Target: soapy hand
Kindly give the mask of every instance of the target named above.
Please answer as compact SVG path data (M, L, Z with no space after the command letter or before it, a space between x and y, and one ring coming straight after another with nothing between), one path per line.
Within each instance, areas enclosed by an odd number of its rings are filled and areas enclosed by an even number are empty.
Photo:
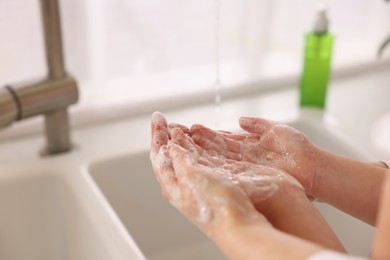
M304 186L307 193L309 194L313 186L314 177L316 170L316 155L317 149L307 138L304 134L291 127L267 120L263 119L244 117L240 117L240 126L248 133L231 133L211 130L201 125L193 125L191 128L192 139L200 146L206 150L214 151L230 159L240 161L246 161L263 165L267 165L285 170L298 180Z
M152 141L151 158L154 170L161 185L164 196L185 215L199 226L206 232L212 230L212 224L215 216L225 215L224 219L228 219L226 215L234 215L261 218L263 222L267 222L259 212L267 212L266 208L277 200L277 196L280 191L289 193L294 192L303 194L303 188L293 177L281 170L268 166L255 164L250 162L233 160L211 150L206 150L195 144L189 135L189 130L184 125L172 124L168 127L167 123L161 114L155 113L152 120Z
M231 238L235 245L252 233L254 227L262 227L256 231L260 232L265 228L267 236L274 228L333 249L343 251L343 248L330 228L315 207L307 200L303 188L297 180L282 170L269 166L241 160L242 154L238 152L244 141L254 137L257 142L260 135L256 133L236 134L225 132L215 132L200 126L206 131L208 137L215 137L208 144L213 149L206 149L196 144L192 138L195 137L187 127L176 124L168 125L164 117L158 113L154 113L152 119L152 144L150 156L156 176L159 181L164 195L178 210L214 240L221 248L225 248L228 256L232 247L223 247L229 240L224 240L227 234L236 234L238 238ZM221 144L226 151L220 151Z
M249 198L245 193L243 189L224 176L214 173L212 168L204 166L200 163L201 159L195 146L185 144L188 141L184 133L178 128L172 132L173 138L170 134L167 127L167 123L163 116L158 113L154 113L152 119L152 144L150 156L155 173L162 188L162 192L167 199L180 211L198 226L207 234L211 236L215 230L224 225L228 225L230 221L234 221L237 219L249 219L268 223L266 219L259 213L255 209ZM183 147L179 144L184 144Z
M203 166L203 169L206 169L214 174L217 174L237 185L242 188L251 201L260 212L263 208L263 204L267 203L271 199L278 193L280 189L284 191L286 190L295 191L303 193L303 188L300 183L284 171L271 167L252 163L245 161L239 161L228 159L221 155L212 151L205 150L201 147L196 145L192 139L187 134L186 136L180 128L171 129L171 137L172 141L189 151L197 160L199 164Z

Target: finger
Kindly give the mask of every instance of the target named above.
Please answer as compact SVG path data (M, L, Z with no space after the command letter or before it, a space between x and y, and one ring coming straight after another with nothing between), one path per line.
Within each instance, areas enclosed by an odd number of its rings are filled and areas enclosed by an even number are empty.
M178 145L173 144L170 148L169 153L169 157L172 162L173 167L175 171L177 179L179 180L189 176L192 171L197 164L193 158L192 157L189 151L186 150L182 147Z
M205 152L199 159L199 164L201 164L210 168L215 168L225 164L227 160L226 158L221 158L221 156L216 155L218 154L212 155L211 153Z
M214 168L223 164L226 160L226 159L219 158L217 153L213 152L208 152L206 151L201 147L195 144L195 142L188 136L183 133L180 128L176 128L171 130L171 136L172 140L171 141L179 145L189 152L193 155L193 158L196 158L199 164L210 167L210 168Z
M234 132L223 130L217 130L218 132L227 134L231 134Z
M217 132L205 127L201 125L193 125L191 128L192 138L195 142L197 144L206 150L211 150L217 152L226 157L232 159L240 159L241 146L240 142L230 139Z
M248 135L248 133L235 133L224 131L218 131L218 133L219 133L225 137L236 141L241 141L245 139Z
M198 148L199 150L199 148L189 136L184 134L184 132L180 129L182 128L175 128L171 130L171 137L173 142L179 145L185 149L186 150L190 152L193 156L198 158L199 156Z
M166 199L170 198L166 188L169 184L174 182L175 180L173 169L171 164L166 160L165 161L161 158L164 156L163 148L167 143L169 139L169 135L166 120L162 114L158 112L154 112L152 115L151 124L151 133L152 131L150 157L154 171L156 177L161 186L163 195ZM161 178L162 174L166 177L165 179Z
M220 138L217 133L210 129L201 125L193 125L191 128L192 138L196 144L207 150L211 150L216 152L219 153L223 153L226 149L226 144Z
M231 159L239 161L241 160L241 153L237 152L233 152L226 149L220 148L222 147L218 145L212 141L198 136L194 136L193 139L195 142L209 153L212 152L216 153L223 157L227 159Z
M162 193L165 198L169 200L175 188L177 182L174 170L171 162L169 158L169 150L167 145L163 145L160 149L158 153L150 156L150 157L155 175L161 187Z
M273 126L278 125L278 123L274 121L259 118L245 117L240 117L239 122L241 128L250 133L264 134L264 133L269 131Z
M159 151L162 146L167 144L169 139L169 134L166 120L162 114L158 112L154 112L152 115L151 122L151 155L156 155Z
M180 128L185 134L190 135L191 135L190 129L184 125L176 123L169 123L168 127L170 131L171 130L175 128Z

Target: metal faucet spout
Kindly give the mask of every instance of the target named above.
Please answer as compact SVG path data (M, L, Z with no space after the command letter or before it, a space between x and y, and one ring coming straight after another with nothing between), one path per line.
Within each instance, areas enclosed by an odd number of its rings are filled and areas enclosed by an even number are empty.
M64 63L62 43L61 26L59 7L59 0L40 0L41 6L41 16L44 32L46 57L46 61L48 70L48 79L55 79L62 78L66 73Z
M0 88L0 128L4 127L9 125L17 119L18 115L18 107L16 101L12 92L13 91L6 87L4 88Z
M22 86L7 86L0 90L0 128L10 125L12 122L38 115L45 115L45 129L47 144L46 149L46 153L53 154L65 152L70 150L72 146L71 142L69 121L67 107L78 101L78 87L75 79L67 73L64 64L59 6L59 0L40 0L42 19L42 24L44 33L46 58L48 74L46 79L35 83Z

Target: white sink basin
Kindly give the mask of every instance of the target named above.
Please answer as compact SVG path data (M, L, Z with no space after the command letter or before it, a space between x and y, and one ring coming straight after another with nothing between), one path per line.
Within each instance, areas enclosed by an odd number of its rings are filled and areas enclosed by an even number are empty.
M90 173L108 200L128 231L136 242L147 259L165 259L169 260L190 259L225 259L211 241L198 230L193 224L188 221L172 206L162 198L159 185L157 182L152 170L148 153L145 152L132 155L127 155L93 163L90 167Z
M141 250L148 259L224 259L212 242L188 221L161 196L160 188L153 173L149 159L148 151L99 161L90 165L89 171L93 179L97 184L118 216ZM353 254L368 256L373 235L373 228L366 224L339 211L325 204L315 203L318 207L335 231L349 252ZM346 144L341 136L326 129L319 120L298 120L290 124L308 135L314 143L331 151L358 159L364 159L365 156Z
M0 259L25 260L66 260L130 259L121 257L120 246L113 245L117 240L115 236L105 231L114 230L104 216L106 212L96 205L94 199L90 197L90 192L81 193L77 186L83 182L82 175L80 171L74 176L79 177L75 185L71 184L70 179L50 171L34 172L33 167L26 167L23 172L19 169L13 170L7 169L6 173L2 172L0 176Z
M64 204L61 193L63 188L55 177L43 174L38 176L27 178L12 178L8 180L0 182L0 203L1 207L0 222L0 259L60 259L65 247L64 241L65 237L65 227Z

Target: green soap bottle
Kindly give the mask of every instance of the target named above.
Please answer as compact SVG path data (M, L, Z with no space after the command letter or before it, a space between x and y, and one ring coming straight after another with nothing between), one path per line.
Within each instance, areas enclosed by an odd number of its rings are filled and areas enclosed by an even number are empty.
M317 12L316 19L314 25L314 29L305 36L305 49L303 69L300 81L300 103L301 107L307 106L323 108L325 107L327 88L329 82L331 66L332 47L334 36L328 33L328 23L327 14L325 9L319 9Z

